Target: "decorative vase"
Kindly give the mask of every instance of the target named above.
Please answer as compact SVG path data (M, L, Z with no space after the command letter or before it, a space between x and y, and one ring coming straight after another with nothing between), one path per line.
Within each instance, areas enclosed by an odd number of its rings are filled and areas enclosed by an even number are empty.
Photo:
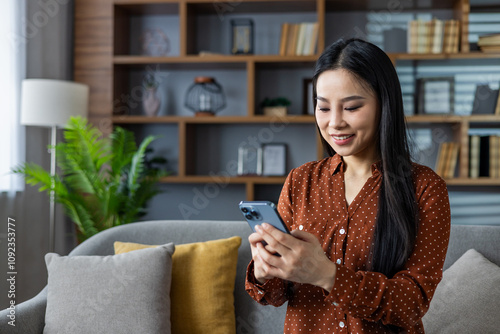
M153 87L151 88L146 88L144 92L144 97L142 102L143 108L143 112L148 116L156 116L159 110L159 109L161 102L158 96L157 95L157 87Z

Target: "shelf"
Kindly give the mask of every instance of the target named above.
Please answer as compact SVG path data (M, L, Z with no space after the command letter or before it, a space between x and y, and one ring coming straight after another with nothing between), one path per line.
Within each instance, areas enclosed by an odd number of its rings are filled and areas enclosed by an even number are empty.
M256 116L252 117L244 116L227 116L199 117L169 116L148 117L146 116L112 116L112 122L118 124L139 124L176 123L199 124L232 124L265 123L277 122L282 123L315 123L315 119L314 116L305 115L301 116L288 116L284 117L264 116Z
M244 63L248 62L265 63L283 63L308 62L314 62L318 59L316 55L308 56L291 56L269 55L231 55L216 54L202 56L194 55L190 55L182 57L157 57L133 55L117 55L113 57L113 63L116 65L133 65L156 64L182 64L205 63L209 64L216 63Z
M471 59L500 58L500 53L489 53L481 52L475 51L477 52L468 52L450 53L430 54L426 54L412 53L414 54L406 53L389 53L388 55L391 59L400 60L434 60L457 59Z
M89 119L96 123L110 120L112 124L126 126L143 135L153 132L168 131L170 136L163 144L178 165L177 175L163 178L161 183L186 184L224 182L245 188L248 200L263 196L269 189L273 191L285 181L285 177L231 176L209 176L210 171L224 170L224 163L235 160L236 145L262 128L289 126L287 134L276 131L274 139L291 143L315 136L315 142L289 146L293 157L315 154L309 160L321 159L323 154L313 115L301 115L303 103L303 79L312 76L314 65L325 44L338 35L348 37L355 30L349 24L370 30L365 15L387 13L419 13L441 11L437 14L460 20L461 53L427 54L388 53L394 64L399 60L404 65L415 66L439 63L456 67L469 62L497 63L500 53L468 52L468 17L471 5L469 0L448 0L406 4L395 3L390 5L382 1L356 0L248 0L223 1L203 0L111 0L106 7L101 4L102 0L76 0L75 6L75 81L90 84ZM475 128L500 128L500 115L426 115L406 116L407 123L413 128L443 128L450 139L461 144L457 178L446 180L449 186L500 186L500 179L481 178L468 179L468 130ZM220 79L226 93L234 102L225 112L213 117L196 117L184 109L181 98L195 75L212 75ZM148 70L157 70L171 78L163 84L167 105L163 104L161 114L170 116L149 117L140 115L140 107L127 107L132 115L112 115L113 110L121 110L124 98L141 85L141 78ZM281 23L294 23L303 21L317 21L320 27L317 46L318 54L309 56L281 56L277 54ZM245 16L255 19L255 37L261 39L260 49L255 45L256 55L229 55L230 19ZM149 27L158 27L164 30L171 42L169 56L160 57L142 56L140 37ZM260 115L259 104L265 96L283 96L293 100L287 117L272 117ZM328 19L324 15L339 18L339 22ZM289 161L290 168L297 166L298 162ZM214 52L199 54L203 49ZM211 159L216 162L206 168ZM205 165L201 170L195 167ZM89 26L99 28L89 30Z
M255 184L284 184L286 177L280 177L272 176L274 177L256 176L233 176L229 177L222 175L215 175L213 176L170 176L164 177L159 181L162 183L219 183L242 184L246 184L250 183Z
M500 186L500 179L496 179L485 177L482 177L478 178L457 178L447 179L445 180L447 185L450 186Z
M459 123L463 122L476 123L500 123L500 116L494 115L472 115L468 116L450 115L414 115L412 116L407 116L406 119L408 123Z
M364 0L360 1L344 0L326 0L326 11L380 11L380 13L405 12L419 10L438 9L444 9L453 8L454 3L458 0L428 1L418 1L396 2L393 3L384 1L374 1Z

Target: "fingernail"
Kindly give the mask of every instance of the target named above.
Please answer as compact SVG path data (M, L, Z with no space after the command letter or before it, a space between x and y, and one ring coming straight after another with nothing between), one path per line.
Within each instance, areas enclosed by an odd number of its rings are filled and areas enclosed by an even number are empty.
M268 229L270 228L270 225L266 223L264 223L263 222L262 227L267 230Z
M261 232L262 230L261 226L260 225L256 225L255 228L255 229L257 232Z

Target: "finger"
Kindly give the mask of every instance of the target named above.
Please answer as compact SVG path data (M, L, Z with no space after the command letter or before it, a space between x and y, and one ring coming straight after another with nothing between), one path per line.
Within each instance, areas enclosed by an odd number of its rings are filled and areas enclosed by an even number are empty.
M277 267L283 264L281 260L280 257L276 256L274 252L270 252L261 244L257 246L258 251L258 255L261 259L263 262L272 267Z
M279 240L277 240L269 233L261 227L255 229L259 232L262 237L264 242L265 242L267 250L271 253L278 253L282 255L290 251L290 249L282 245ZM283 233L281 232L277 230L278 233Z
M248 238L250 244L254 246L258 243L260 243L265 239L263 239L261 234L255 232L255 233L250 234L250 236Z
M262 228L265 233L263 236L265 240L279 252L282 250L290 250L297 246L297 242L298 240L294 237L279 230L270 224L266 223L262 224ZM274 239L274 243L270 242L266 238L266 234ZM275 243L278 243L282 249L278 249L275 245Z

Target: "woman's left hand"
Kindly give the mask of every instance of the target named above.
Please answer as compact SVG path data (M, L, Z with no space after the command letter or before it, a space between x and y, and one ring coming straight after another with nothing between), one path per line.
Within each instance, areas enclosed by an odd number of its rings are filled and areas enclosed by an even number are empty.
M256 227L257 234L258 232L268 245L264 247L261 242L257 244L258 255L265 265L263 267L267 275L299 283L307 283L321 287L329 292L333 287L335 279L336 270L336 266L325 254L316 236L304 231L296 230L292 231L290 236L282 232L269 224L265 223ZM280 256L273 255L274 252L278 252Z

